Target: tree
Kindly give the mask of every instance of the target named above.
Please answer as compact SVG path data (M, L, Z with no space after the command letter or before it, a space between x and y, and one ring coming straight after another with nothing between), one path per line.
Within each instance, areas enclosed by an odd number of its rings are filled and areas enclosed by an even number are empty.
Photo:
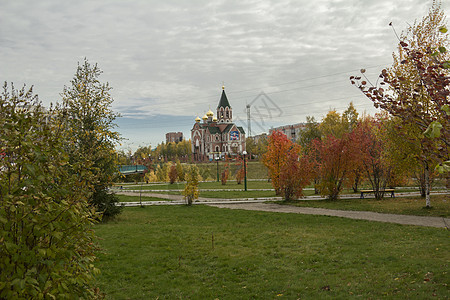
M177 159L176 162L176 169L178 177L178 180L181 181L185 181L185 171L179 159Z
M176 165L172 164L171 164L169 168L169 170L168 175L170 184L174 184L178 177L178 175Z
M119 134L113 130L116 126L114 121L118 115L112 111L111 107L113 100L110 94L111 89L108 83L101 83L98 78L102 72L96 64L92 65L85 59L82 65L78 64L77 70L71 82L70 87L65 86L62 95L63 104L65 109L62 113L66 118L68 127L72 135L73 143L68 144L70 164L81 163L85 168L76 174L81 182L86 179L87 174L89 174L92 194L90 201L105 218L113 217L121 212L122 207L118 205L118 198L113 194L107 192L107 188L111 186L114 178L117 174L117 166L115 146L120 140Z
M344 112L342 116L342 119L344 123L346 126L346 132L351 132L357 125L359 121L358 117L359 115L353 104L353 102L350 102L348 107Z
M311 149L308 155L310 160L314 163L314 168L316 168L320 178L320 182L318 186L321 194L331 200L337 200L339 195L345 184L349 181L351 170L353 170L356 158L354 144L349 143L349 134L345 134L342 138L337 138L331 135L330 135L322 140L317 139L313 141Z
M94 210L88 205L89 191L89 184L84 177L78 177L72 170L84 170L85 168L80 161L70 162L67 145L73 143L71 136L59 107L43 108L31 89L15 90L13 85L10 91L5 82L3 92L0 96L0 190L0 299L61 299L94 298L95 292L93 288L94 280L93 276L97 271L93 265L96 247L92 225L97 216Z
M167 168L166 164L162 163L163 167L161 167L161 164L158 164L155 171L156 177L158 182L167 182L168 180L168 175Z
M323 119L321 124L319 126L320 131L322 136L325 137L331 135L338 138L342 138L345 134L351 132L358 122L358 114L352 102L350 102L348 107L342 115L334 110L328 112L327 116Z
M403 34L399 38L398 54L394 54L394 64L390 70L383 69L380 75L380 83L369 87L366 81L357 76L350 77L352 84L356 84L360 89L374 104L402 121L400 131L403 127L410 128L415 125L420 132L416 137L423 146L421 153L417 153L417 158L423 164L426 184L426 206L431 207L429 192L430 188L429 175L434 164L441 170L449 169L450 126L449 121L450 108L448 100L450 79L447 72L450 66L448 53L446 49L448 45L448 37L445 27L445 17L438 3L434 2L429 14L420 22L416 22ZM383 85L389 86L389 91L384 90Z
M388 148L386 129L386 121L382 120L367 119L363 122L360 122L358 126L354 131L351 137L350 143L359 146L355 149L358 151L357 155L359 160L362 164L364 170L375 194L375 198L379 200L384 197L385 189L389 182L393 178L394 168L388 156L387 146Z
M188 169L186 175L186 183L185 188L182 193L184 196L187 205L192 205L193 201L199 197L199 192L198 188L199 180L199 171L197 166L195 165L191 165Z
M246 174L245 175L244 161L239 155L236 160L236 164L237 168L236 175L235 174L237 184L241 184L243 179L244 179Z
M289 150L294 144L280 131L275 131L269 136L268 143L267 152L263 156L262 161L264 165L268 168L270 178L274 187L276 194L281 195L280 176L286 164L287 154Z
M394 174L399 174L401 178L408 175L416 181L420 191L421 197L426 198L426 192L425 169L421 161L417 156L418 153L423 153L423 146L417 137L421 135L420 129L415 126L409 126L405 124L401 125L403 123L399 118L390 116L392 117L384 117L383 123L386 128L386 132L387 136L384 141L386 145L385 149L393 167ZM428 183L431 187L433 183L435 172L429 174ZM402 127L402 131L398 129Z
M226 185L228 179L229 173L229 164L227 160L224 165L224 168L221 174L221 181L222 185Z
M306 153L312 141L316 139L320 139L322 135L320 130L319 128L319 124L315 119L313 116L307 116L306 119L306 124L305 129L300 132L299 137L297 141L301 146L304 152Z
M309 184L314 173L312 171L312 165L306 156L300 157L301 150L299 146L293 143L293 147L291 147L286 155L285 165L284 166L279 179L281 194L284 198L285 201L297 199L303 195L303 189Z
M279 131L274 131L269 137L269 144L267 148L267 152L263 155L263 164L268 168L271 181L277 195L282 195L285 200L289 200L300 197L305 186L310 183L312 174L313 174L308 158L304 157L300 158L301 148L298 144L294 143L287 138L286 135Z
M333 136L337 138L341 138L347 131L348 133L348 124L344 120L340 114L334 110L328 112L325 118L323 118L322 122L319 127L323 137L332 136Z
M254 155L256 155L257 151L257 145L254 138L250 137L247 137L246 140L246 149L249 154L249 158L250 158Z

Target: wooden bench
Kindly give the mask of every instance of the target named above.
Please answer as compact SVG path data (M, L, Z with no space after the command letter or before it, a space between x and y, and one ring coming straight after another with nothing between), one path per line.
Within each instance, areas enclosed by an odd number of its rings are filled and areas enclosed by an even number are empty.
M364 194L367 193L373 193L376 191L374 190L360 190L361 194L360 199L364 199ZM395 189L385 189L384 192L386 193L390 193L388 192L392 193L389 195L393 198L395 198L395 193L394 195ZM382 192L381 190L380 192Z

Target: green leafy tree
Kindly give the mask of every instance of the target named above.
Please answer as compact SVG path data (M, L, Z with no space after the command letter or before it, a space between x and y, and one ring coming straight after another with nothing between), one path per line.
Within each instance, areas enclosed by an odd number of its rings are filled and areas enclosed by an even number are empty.
M113 100L110 94L111 89L108 83L101 83L98 79L102 72L96 64L92 65L85 59L83 64L79 64L69 87L65 86L62 95L63 104L65 108L63 113L66 118L66 122L74 142L68 145L70 164L82 163L84 170L76 173L80 181L84 180L88 174L92 185L92 195L90 201L105 218L112 217L120 213L122 207L117 205L119 202L116 196L107 192L117 174L117 164L115 146L120 140L119 134L113 130L116 126L114 122L118 115L112 111L111 107Z
M346 132L351 132L357 125L359 121L358 117L359 115L353 104L353 102L350 102L348 107L344 112L342 115L342 119L345 126L346 124Z
M320 130L319 128L319 124L315 119L313 116L307 116L306 118L306 122L305 129L300 132L299 137L297 141L301 146L303 151L306 152L314 139L320 139L322 135Z
M77 172L84 173L85 167L81 161L69 162L68 145L74 144L65 122L66 118L60 112L60 107L44 109L33 94L32 89L9 89L6 84L0 97L0 184L0 299L89 299L95 297L94 280L93 276L98 272L93 265L96 250L92 225L97 216L89 204L90 184L85 178L77 176Z

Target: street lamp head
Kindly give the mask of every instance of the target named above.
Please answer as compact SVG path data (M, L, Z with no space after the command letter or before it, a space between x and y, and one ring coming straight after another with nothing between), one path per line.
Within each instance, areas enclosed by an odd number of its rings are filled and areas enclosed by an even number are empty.
M247 153L244 149L243 154L243 155L247 155Z

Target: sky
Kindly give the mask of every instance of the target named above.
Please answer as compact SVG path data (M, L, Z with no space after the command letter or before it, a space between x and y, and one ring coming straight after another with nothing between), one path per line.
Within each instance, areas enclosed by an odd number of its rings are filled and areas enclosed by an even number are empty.
M313 116L319 121L331 110L344 111L352 101L360 114L364 113L373 115L376 111L371 102L355 87L350 84L349 76L358 74L363 67L368 77L375 80L382 69L391 65L398 41L389 23L393 23L398 34L426 15L432 4L432 0L195 0L129 0L125 1L111 0L0 0L0 82L13 82L16 87L32 85L44 105L60 101L64 86L68 86L76 71L77 64L87 58L90 63L97 63L103 73L99 79L110 84L114 101L112 109L122 116L115 121L124 140L118 148L132 151L141 146L154 146L165 141L166 132L183 132L186 139L190 139L190 131L197 116L201 117L210 109L215 112L224 85L233 113L233 120L248 133L247 105L250 109L251 135L256 135L278 126L305 122L307 116ZM442 8L447 15L450 8L450 1L443 1Z

